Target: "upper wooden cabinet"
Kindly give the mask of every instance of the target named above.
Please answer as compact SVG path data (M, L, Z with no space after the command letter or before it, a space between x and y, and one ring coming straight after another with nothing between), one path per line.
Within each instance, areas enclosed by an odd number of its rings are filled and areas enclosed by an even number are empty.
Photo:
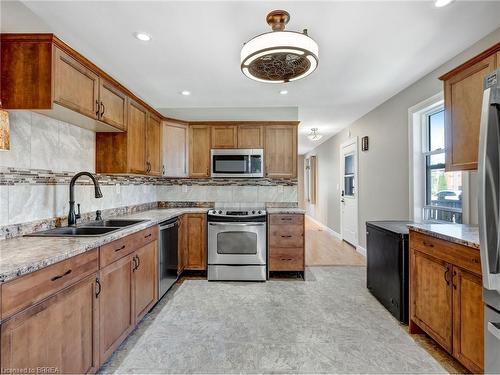
M1 33L0 37L1 69L2 84L0 93L2 104L5 109L22 109L33 110L57 119L98 132L118 132L127 130L126 102L129 98L145 107L150 112L161 118L161 114L97 66L52 34Z
M189 173L190 177L210 177L210 160L211 138L211 125L191 125L189 128Z
M128 159L128 171L135 173L145 173L148 169L146 165L146 150L147 124L148 114L146 109L139 104L134 102L129 102L128 109L128 126L127 137ZM111 149L110 152L115 152L116 150Z
M173 177L186 177L188 173L187 157L188 145L188 128L187 124L181 124L164 122L163 126L162 143L163 165L162 171L164 176Z
M297 125L267 125L265 128L265 176L271 178L293 178L297 176Z
M238 148L247 149L256 149L264 147L263 141L264 137L264 130L262 125L239 125L238 128L237 140L237 144Z
M147 124L146 139L146 173L158 176L162 175L162 171L163 167L162 162L162 123L160 118L150 113Z
M237 148L238 136L238 127L234 125L212 125L211 135L212 139L211 147L215 149L224 148Z
M498 58L500 47L500 42L491 48L444 75L440 78L444 83L445 107L446 163L446 170L452 171L477 169L480 123L481 110L483 93L483 78L500 64Z

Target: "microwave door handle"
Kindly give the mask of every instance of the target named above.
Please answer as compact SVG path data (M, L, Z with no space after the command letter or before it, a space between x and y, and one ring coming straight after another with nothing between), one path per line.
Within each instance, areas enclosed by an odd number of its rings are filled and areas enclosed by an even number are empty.
M252 161L252 157L250 153L247 157L248 158L247 163L247 173L250 174L252 169L252 164L251 166Z
M499 162L500 134L494 129L498 129L498 104L492 103L492 90L498 90L498 88L487 88L484 92L483 98L480 129L480 138L478 168L479 190L479 229L481 262L483 275L483 284L486 289L495 290L500 290L500 275L497 271L497 266L499 259L500 235L497 239L496 243L488 243L489 236L487 223L494 222L493 229L498 232L499 228L499 217L498 206L500 197L498 192L500 187L494 182L499 180L500 176L494 176L495 173L499 173L498 165L492 165ZM496 195L492 197L493 202L486 202L487 185L490 191ZM488 148L492 146L496 147L493 151ZM493 159L488 157L489 153L493 155ZM491 137L496 137L496 139L488 139Z

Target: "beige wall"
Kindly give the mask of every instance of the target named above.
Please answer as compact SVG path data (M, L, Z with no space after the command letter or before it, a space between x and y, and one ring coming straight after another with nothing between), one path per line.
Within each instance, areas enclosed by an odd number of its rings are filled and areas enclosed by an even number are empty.
M307 213L340 234L340 173L339 166L340 144L351 137L369 136L370 148L366 153L359 150L359 186L358 241L360 246L366 247L365 221L391 219L409 219L409 156L408 133L408 109L442 91L442 82L438 80L439 76L496 43L500 42L500 28L499 28L457 56L371 111L348 127L307 154L317 156L318 172L317 205L306 204ZM475 177L473 173L470 180L471 187L470 222L477 223Z
M304 155L299 155L298 158L297 174L298 182L298 189L297 193L298 197L298 206L301 208L305 208L304 186Z

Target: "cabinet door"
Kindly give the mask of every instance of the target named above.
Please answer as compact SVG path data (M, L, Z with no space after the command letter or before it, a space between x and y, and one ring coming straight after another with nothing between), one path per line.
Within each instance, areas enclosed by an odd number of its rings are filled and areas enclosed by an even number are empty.
M146 138L147 162L147 174L154 175L158 176L162 174L161 151L161 119L154 115L150 114L148 121L147 127Z
M140 105L132 101L129 101L128 108L128 127L127 134L128 156L128 163L130 172L137 173L146 173L146 135L147 113L146 109Z
M189 173L190 177L210 177L210 159L211 137L211 130L210 126L202 125L192 125L189 129Z
M134 275L135 310L136 322L140 321L142 318L151 308L157 302L157 248L158 244L157 241L153 241L136 251L134 255L136 260L136 264L133 271Z
M100 108L98 95L99 87L99 78L96 74L59 49L55 47L54 59L55 57L54 70L55 74L54 85L54 101L59 104L89 117L97 119Z
M453 267L453 302L454 307L453 314L453 325L454 329L453 336L453 355L470 370L475 373L482 373L484 366L484 331L483 327L484 307L482 300L482 282L481 278L471 273L456 267Z
M180 275L184 270L186 266L187 256L187 247L186 240L187 242L186 231L186 222L185 215L183 215L179 218L179 222L178 233L179 233L178 240L178 275Z
M237 133L238 141L238 148L247 149L263 148L263 126L255 125L239 125L238 128L238 135Z
M100 363L103 364L114 351L133 329L135 323L133 307L133 263L131 254L107 266L100 271L100 277L101 291L99 297L100 301L99 318L99 335Z
M445 97L446 165L446 170L472 170L477 169L477 163L479 140L480 122L483 92L483 79L485 75L494 70L495 66L495 56L492 55L468 68L448 80L444 82Z
M496 59L496 69L500 68L500 52L497 52L495 56L496 56L495 61Z
M187 252L187 258L186 269L195 270L206 270L206 229L207 223L205 214L185 214L186 224Z
M452 303L451 270L452 266L442 261L428 256L411 248L411 276L410 297L411 319L423 329L451 354L452 349Z
M104 79L100 79L99 92L100 103L99 116L101 121L122 130L126 130L127 104L127 96L122 92Z
M277 178L292 178L297 176L297 127L292 125L273 125L265 127L265 155L266 177Z
M237 148L237 126L228 125L226 126L213 126L211 131L212 139L212 148Z
M42 302L16 315L2 324L1 329L1 365L2 373L8 369L28 369L30 373L38 368L49 369L56 369L58 373L85 373L94 372L99 368L98 335L97 317L98 307L96 296L96 277L93 275L56 294Z
M186 125L168 124L163 124L163 131L162 147L163 151L163 175L171 177L187 177L187 153L188 133L188 129Z

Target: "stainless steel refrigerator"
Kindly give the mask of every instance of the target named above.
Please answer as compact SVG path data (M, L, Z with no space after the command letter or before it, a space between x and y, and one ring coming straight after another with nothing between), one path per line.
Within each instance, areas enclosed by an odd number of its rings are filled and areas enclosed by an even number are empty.
M500 373L500 119L500 69L485 77L481 121L479 157L478 173L479 183L479 226L481 261L483 277L483 296L485 307L484 327L485 333L485 373Z

